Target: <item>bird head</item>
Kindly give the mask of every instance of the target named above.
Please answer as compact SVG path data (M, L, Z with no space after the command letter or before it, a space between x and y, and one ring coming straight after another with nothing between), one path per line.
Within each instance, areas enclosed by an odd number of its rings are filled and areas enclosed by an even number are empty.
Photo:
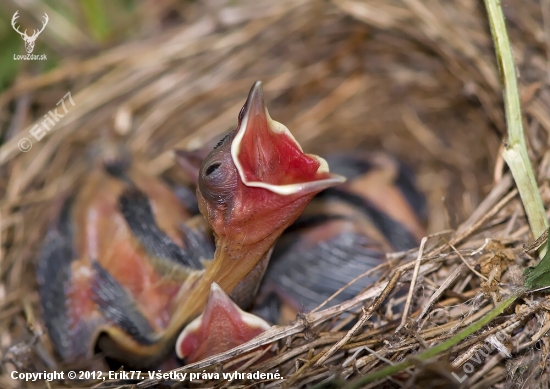
M313 197L322 190L346 181L344 177L330 173L327 161L317 156L304 153L300 145L284 125L271 119L265 105L261 83L255 82L239 115L237 128L221 140L218 144L205 158L199 170L197 197L199 208L214 233L216 244L216 250L213 261L206 266L204 276L184 293L171 330L182 329L176 325L187 323L202 312L212 283L217 283L240 307L245 307L252 301L269 260L273 245L285 228L295 221Z
M254 84L249 93L248 98L239 115L238 127L220 142L204 161L200 170L198 195L201 212L205 215L218 238L231 241L240 246L247 246L266 241L271 242L290 224L297 218L314 195L324 189L346 181L344 177L330 173L328 165L324 159L315 155L304 153L300 145L284 125L271 119L266 107L260 81Z

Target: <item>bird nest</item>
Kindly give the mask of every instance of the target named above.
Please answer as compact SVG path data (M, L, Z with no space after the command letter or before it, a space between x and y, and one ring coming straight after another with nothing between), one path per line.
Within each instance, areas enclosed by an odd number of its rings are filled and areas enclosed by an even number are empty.
M0 96L3 126L8 129L0 151L1 229L0 330L1 388L44 387L44 381L28 382L10 379L11 371L92 370L94 365L65 365L55 355L42 322L34 270L37 253L58 199L79 185L88 165L83 157L92 142L113 129L133 151L147 160L151 173L175 180L183 179L173 167L172 149L197 147L233 129L248 89L256 79L262 80L271 115L290 129L306 151L322 155L335 150L385 149L413 167L429 204L428 235L419 249L387 254L385 263L372 271L380 278L356 297L340 305L303 314L287 327L277 326L236 349L178 369L179 373L196 373L194 381L143 379L133 387L307 387L433 387L466 385L472 388L537 387L548 380L549 317L547 297L537 292L520 297L498 316L474 333L426 359L414 356L436 347L477 322L523 284L523 270L536 262L532 236L515 184L501 156L506 130L500 80L485 9L479 1L405 0L261 1L221 2L214 8L198 3L163 5L164 14L186 16L184 21L88 56L72 52L57 68L38 74L22 72ZM532 0L508 0L504 6L517 67L527 140L543 202L549 201L549 169L550 95L548 89L548 6ZM61 99L66 109L57 106L64 116L38 139L30 132ZM53 382L51 387L114 387L128 383L88 379ZM364 376L403 361L411 361L406 368L368 384ZM275 343L276 355L262 359L263 350L245 353L259 345ZM228 379L211 379L222 371L253 373Z

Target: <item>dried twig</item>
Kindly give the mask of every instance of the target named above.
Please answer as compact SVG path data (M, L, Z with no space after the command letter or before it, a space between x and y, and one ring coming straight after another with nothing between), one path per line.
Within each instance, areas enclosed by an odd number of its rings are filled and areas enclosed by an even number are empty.
M407 320L410 307L419 271L421 260L424 250L425 245L429 237L424 237L421 241L419 248L418 255L415 264L407 298L400 325L396 328L395 333L399 332L401 328L405 326Z

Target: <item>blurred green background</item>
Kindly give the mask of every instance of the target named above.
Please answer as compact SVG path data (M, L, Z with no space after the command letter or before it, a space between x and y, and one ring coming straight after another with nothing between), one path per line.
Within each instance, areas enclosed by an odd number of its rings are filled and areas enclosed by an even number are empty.
M20 73L37 74L56 67L60 62L69 61L75 57L86 57L136 36L154 32L160 25L154 21L177 16L177 2L167 1L142 1L128 0L106 1L87 0L73 1L25 1L5 0L0 3L0 93L9 87L17 78ZM19 17L16 21L21 31L27 30L27 34L31 35L34 29L41 29L44 13L48 14L49 22L37 39L33 54L47 54L47 61L32 61L14 60L14 54L26 54L23 38L12 28L11 21L15 11L19 11ZM163 10L170 10L171 15L163 15ZM185 2L179 2L180 7Z

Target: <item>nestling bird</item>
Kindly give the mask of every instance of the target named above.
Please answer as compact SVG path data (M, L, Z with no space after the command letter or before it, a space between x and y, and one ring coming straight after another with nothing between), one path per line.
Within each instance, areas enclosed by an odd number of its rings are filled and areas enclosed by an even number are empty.
M284 324L294 320L297 313L314 309L356 277L384 262L385 253L397 250L404 250L416 247L424 234L424 222L426 209L424 197L417 189L411 172L403 164L386 154L378 153L355 152L327 157L332 171L348 177L348 183L335 188L330 188L317 195L297 221L285 232L277 244L259 294L254 312L269 321ZM361 279L347 288L330 302L327 307L355 297L363 288L376 280L376 275Z
M241 310L216 283L212 283L207 303L203 313L186 326L179 336L176 343L176 352L179 358L184 359L186 363L192 363L231 349L246 342L270 328L269 324L261 318Z
M152 366L170 352L182 327L203 312L212 283L217 283L242 308L251 303L269 260L274 241L301 213L316 193L346 180L342 176L330 174L326 160L304 152L285 126L271 119L266 109L260 82L256 82L240 114L237 128L225 137L205 159L200 169L197 193L199 208L213 232L215 240L215 253L212 260L204 259L205 237L194 230L173 194L169 196L150 180L141 179L137 171L109 167L98 173L76 195L71 206L66 207L57 225L49 232L37 269L44 316L51 337L62 358L69 359L91 355L96 343L104 354L133 367Z
M106 142L101 144L100 154L91 172L77 192L65 202L58 221L48 232L37 267L37 275L46 326L58 353L66 360L75 360L90 357L101 334L108 334L115 338L121 333L131 333L142 337L163 329L167 326L175 307L173 303L182 283L194 275L198 276L203 270L202 260L209 259L213 254L213 245L200 227L201 219L191 220L191 215L165 183L148 173L140 161L135 161L121 148Z

